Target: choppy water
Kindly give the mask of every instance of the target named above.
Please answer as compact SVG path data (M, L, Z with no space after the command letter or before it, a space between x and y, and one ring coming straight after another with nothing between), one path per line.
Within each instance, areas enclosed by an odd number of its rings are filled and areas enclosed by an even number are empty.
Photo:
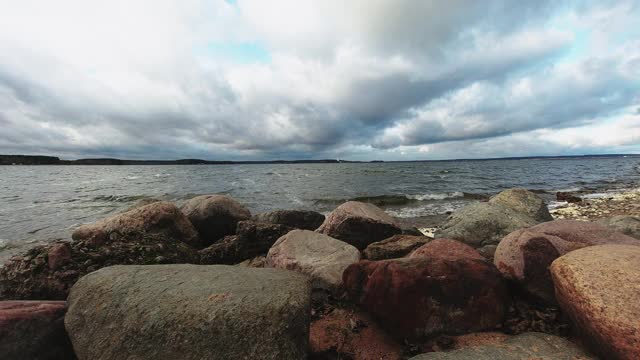
M407 218L440 214L457 209L470 201L476 201L477 195L489 195L511 187L535 189L548 198L557 190L583 190L597 192L638 187L640 183L640 157L546 160L511 160L448 162L270 165L161 166L0 166L0 261L34 243L59 238L68 238L74 228L118 212L142 198L151 197L178 202L200 194L221 193L228 194L243 203L254 212L276 209L308 209L327 212L346 199L359 199L377 203L396 216Z

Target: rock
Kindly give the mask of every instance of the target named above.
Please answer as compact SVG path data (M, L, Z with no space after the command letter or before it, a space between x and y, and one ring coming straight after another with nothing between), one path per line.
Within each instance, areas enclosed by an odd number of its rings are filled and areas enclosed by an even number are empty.
M339 291L342 287L342 274L346 267L360 259L360 253L356 248L346 243L322 234L306 230L294 230L277 240L267 254L267 262L269 266L296 271L309 275L312 279L314 288L321 288L333 291Z
M486 259L492 262L493 262L494 257L496 249L497 249L497 245L485 245L485 246L478 248L477 251Z
M626 215L619 215L609 218L601 220L598 222L613 229L620 232L640 240L640 217L636 216Z
M556 195L556 199L559 201L565 201L569 203L579 203L583 201L580 197L576 196L569 192L557 192Z
M229 196L223 195L201 195L186 201L180 208L191 222L198 232L202 241L202 245L207 246L227 235L233 235L236 229L237 223L244 220L249 220L251 216L250 212L238 202Z
M398 360L402 359L402 346L393 339L380 328L370 316L363 312L358 311L354 312L342 309L336 309L312 323L310 329L310 345L312 357L324 358L330 355L340 359L367 360L371 359Z
M376 261L364 260L350 266L345 270L343 277L345 286L351 299L360 304L371 314L394 336L415 340L439 333L465 333L494 328L502 322L506 308L506 289L498 271L489 262L472 257L463 257L456 259L445 257L415 257Z
M480 203L475 203L466 206L452 214L437 232L435 238L448 238L458 240L474 247L481 247L487 245L497 245L503 237L516 230L532 226L538 223L536 220L522 213L498 204Z
M254 221L268 223L285 225L293 228L311 230L316 230L324 221L326 217L322 214L314 211L300 210L276 210L255 215L253 219Z
M354 201L350 201L341 205L329 214L322 225L316 231L346 242L361 250L365 248L371 243L382 240L401 233L401 229L394 219L379 208L371 204Z
M92 238L71 242L61 242L34 247L20 256L13 256L0 270L0 299L7 300L29 299L50 300L66 300L69 291L75 282L82 276L103 267L119 264L139 264L198 263L199 259L195 250L185 243L174 238L167 238L160 234L146 234L139 237L132 235L126 235L134 237L119 237L99 246L93 246Z
M66 310L65 301L1 301L0 306L0 359L23 360L54 360L75 359L71 345L64 328L64 317Z
M371 260L380 260L403 257L405 256L415 249L427 243L433 239L425 236L395 235L384 240L370 244L363 252L365 258Z
M458 241L450 239L435 239L430 242L420 247L411 253L409 257L411 258L416 257L422 257L446 259L449 260L454 261L461 258L485 260L483 256L480 253L470 246Z
M92 224L84 225L74 231L72 235L73 240L86 242L94 246L99 246L115 241L122 241L122 239L132 239L151 234L175 239L193 246L198 245L200 241L196 231L190 222L178 208L171 203L162 201L143 206L105 219Z
M265 256L259 256L252 259L249 259L235 265L238 266L248 267L255 268L262 268L267 267L267 263L266 258Z
M640 288L638 280L640 279L640 247L627 245L601 245L576 250L555 260L551 266L551 272L558 302L563 310L568 314L578 331L582 332L595 352L607 359L637 359L640 354Z
M525 214L539 222L551 221L553 219L543 199L534 193L525 189L515 188L503 191L492 197L489 201L490 204L499 204Z
M290 227L278 224L264 223L250 221L240 221L237 226L236 235L227 236L206 248L199 251L201 264L234 264L257 256L266 254L273 244L282 236L294 229Z
M117 266L101 269L84 277L73 287L68 300L69 309L65 318L65 325L79 360L96 359L302 359L307 358L310 314L310 285L306 276L276 269L257 269L220 265L201 266L191 265L163 265L159 266Z
M72 260L71 245L67 242L59 242L61 243L56 243L49 247L47 255L47 259L49 270L55 270L60 268Z
M465 348L449 352L435 352L418 355L409 360L526 360L530 359L549 360L597 360L597 359L566 339L551 335L540 333L525 333L497 344L484 345Z
M419 237L426 236L416 227L402 227L401 230L401 234L404 235L417 236L421 236Z
M124 210L122 213L148 205L158 202L162 201L161 200L153 198L143 198L138 200L133 204Z
M555 259L571 251L588 246L611 243L616 244L631 244L640 245L640 241L596 223L571 220L557 220L537 225L526 229L521 229L510 234L501 241L496 250L494 260L495 265L504 277L522 286L527 292L541 300L552 303L554 302L553 286L548 268Z

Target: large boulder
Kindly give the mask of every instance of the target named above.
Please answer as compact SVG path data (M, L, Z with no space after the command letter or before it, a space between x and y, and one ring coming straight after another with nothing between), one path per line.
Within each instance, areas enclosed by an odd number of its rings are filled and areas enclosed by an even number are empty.
M503 191L492 197L489 201L490 204L499 204L525 214L539 222L551 221L553 219L543 199L534 193L525 189L515 188Z
M516 230L532 226L538 223L536 220L520 212L499 204L479 203L475 203L466 206L452 214L436 233L436 238L448 238L458 240L477 248L487 245L498 244L503 237Z
M399 235L395 235L387 239L373 243L367 246L363 253L365 258L369 260L381 260L404 257L417 248L427 243L433 239L426 236Z
M72 347L64 328L64 317L66 310L66 305L64 301L1 301L0 306L0 359L25 360L70 360L75 359Z
M303 359L307 357L310 313L310 284L305 276L291 272L274 269L257 269L220 265L203 266L191 265L165 265L161 266L116 266L102 269L86 276L76 283L69 296L65 325L79 359L284 359Z
M360 311L350 311L343 309L336 309L311 323L310 332L310 344L311 354L317 358L331 358L361 360L398 360L402 359L403 347L381 329L369 315Z
M464 333L494 328L501 323L505 315L507 291L499 272L489 262L472 257L462 257L455 259L444 257L417 257L376 261L361 261L348 267L344 272L343 279L350 298L361 305L379 321L393 335L401 338L418 339L439 333Z
M640 247L625 245L602 245L589 247L574 251L555 260L551 266L551 271L558 303L575 324L575 328L585 336L595 352L607 359L637 359L640 353Z
M308 275L312 278L314 287L338 292L342 287L342 274L348 266L360 260L360 253L356 248L344 242L316 232L305 230L293 230L276 241L267 254L267 262L269 266L301 272Z
M541 333L525 333L499 343L470 347L448 352L435 352L422 354L411 358L410 360L527 360L531 359L544 360L598 360L576 345L563 338L557 336Z
M497 247L494 258L494 263L504 277L522 286L527 292L541 300L552 303L554 299L553 286L548 268L555 259L571 251L588 246L604 244L623 244L640 245L640 241L596 223L571 220L555 220L524 229L517 230L504 238Z
M133 239L146 235L155 235L178 240L193 246L198 245L200 240L196 231L190 222L180 210L170 202L160 201L119 214L91 224L81 226L73 232L72 238L77 241L83 241L94 246L99 246L115 241L122 241L122 239Z
M266 254L273 244L282 236L294 229L286 225L256 222L247 220L239 222L237 226L236 235L230 235L199 251L200 259L200 264L235 264L257 256Z
M203 246L209 245L227 235L233 235L236 229L237 223L244 220L249 220L251 217L250 211L241 204L229 196L223 195L201 195L188 200L180 208L191 222L198 232Z
M354 201L350 201L341 205L329 214L321 226L316 231L346 242L361 250L365 248L371 243L385 239L402 232L400 227L395 220L381 209L371 204Z
M64 300L74 283L82 276L103 267L121 264L125 265L136 264L199 263L197 251L183 242L172 237L165 237L161 234L145 234L141 236L130 235L116 237L102 245L94 245L92 238L71 242L59 242L35 247L20 255L12 257L0 270L0 299L7 300L28 299L51 300Z
M263 222L268 223L285 225L293 228L309 230L316 230L324 221L326 217L322 214L314 211L302 210L276 210L274 211L266 212L255 215L253 219L258 222Z
M409 257L424 257L448 259L454 261L461 258L484 260L484 257L476 250L470 246L456 240L448 239L435 239L425 245L421 246L411 253Z
M621 232L637 239L640 239L640 216L624 215L619 215L610 218L606 218L599 221L598 222L615 230Z

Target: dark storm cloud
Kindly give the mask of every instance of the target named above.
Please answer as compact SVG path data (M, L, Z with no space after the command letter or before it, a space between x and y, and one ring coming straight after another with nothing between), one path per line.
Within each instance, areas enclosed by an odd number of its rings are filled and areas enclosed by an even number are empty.
M640 45L632 41L605 41L622 30L622 39L632 38L621 29L638 15L636 5L622 1L611 2L604 7L586 2L575 8L554 2L474 1L427 2L383 1L270 2L239 0L237 7L222 1L211 1L205 11L216 10L216 21L206 22L197 10L204 3L198 2L159 14L171 20L148 28L166 31L164 42L125 22L112 19L107 32L63 33L57 22L29 28L20 26L30 18L29 9L17 7L0 18L0 52L12 56L0 58L0 152L53 153L75 156L248 158L354 156L375 158L395 148L460 141L478 141L478 149L489 154L480 139L503 141L505 154L516 146L506 140L510 135L546 129L591 126L638 103L637 73L640 69ZM206 50L209 43L248 41L268 52L271 60L235 61L231 52L222 58ZM150 3L128 13L133 18L158 10ZM110 20L101 13L86 14L88 23ZM586 44L583 38L589 31L596 41ZM440 148L453 154L456 146ZM109 38L110 30L124 34ZM235 23L233 34L225 24Z

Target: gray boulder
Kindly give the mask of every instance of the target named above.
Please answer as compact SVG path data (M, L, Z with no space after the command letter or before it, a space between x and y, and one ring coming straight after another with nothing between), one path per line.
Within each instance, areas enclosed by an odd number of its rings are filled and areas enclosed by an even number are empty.
M538 221L520 212L498 204L491 204L482 202L468 205L452 214L436 233L436 238L448 238L458 240L474 247L479 247L498 244L503 237L516 230L536 225Z
M322 214L314 211L302 210L276 210L274 211L266 212L255 215L253 219L258 222L263 222L268 223L285 225L293 228L311 230L316 230L324 221L326 217Z
M316 231L346 242L354 246L359 249L363 249L373 242L380 241L402 232L401 228L395 219L376 206L372 204L354 201L350 201L341 205L332 212L327 217L324 222Z
M525 189L519 188L514 188L503 191L492 197L489 201L490 204L499 204L525 214L540 222L551 221L553 219L543 199L534 193Z
M65 324L78 359L255 359L303 359L307 358L310 315L310 283L302 274L274 269L258 269L230 266L164 265L160 266L117 266L101 269L80 279L70 293Z
M620 215L600 220L599 223L609 227L617 231L638 239L640 239L640 217L636 216L628 215Z
M501 343L470 347L448 352L435 352L422 354L409 359L412 360L528 360L532 359L541 360L597 360L597 358L589 354L574 344L563 338L548 334L531 332L518 335Z
M224 195L201 195L193 198L185 202L181 207L182 212L187 216L200 235L202 245L207 246L227 235L233 235L236 229L237 223L244 220L249 220L251 217L250 211L231 197Z
M313 279L314 287L337 291L342 288L342 276L345 269L350 265L360 260L360 252L354 247L344 242L319 233L306 230L294 230L278 240L269 251L267 255L267 264L273 267L297 271L308 275Z

